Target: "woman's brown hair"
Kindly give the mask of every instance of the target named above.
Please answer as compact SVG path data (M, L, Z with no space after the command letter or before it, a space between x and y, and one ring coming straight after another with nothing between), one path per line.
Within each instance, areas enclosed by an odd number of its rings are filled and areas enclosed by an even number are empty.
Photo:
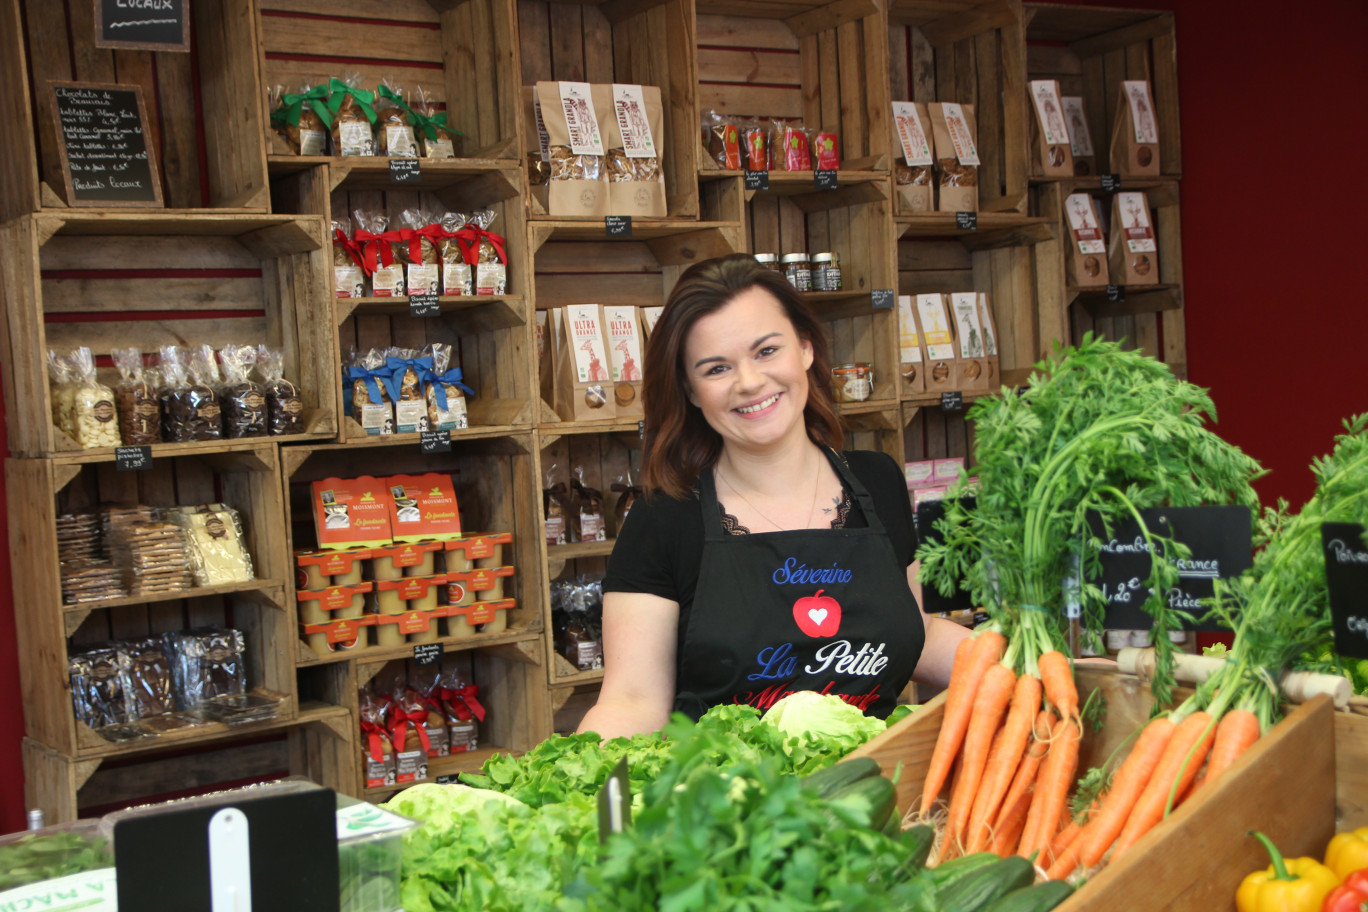
M657 490L681 500L689 492L701 472L715 464L721 453L723 441L689 399L689 382L682 357L689 332L697 320L722 308L739 294L752 288L764 288L780 302L800 338L811 343L813 354L804 419L810 439L839 451L844 438L830 389L831 355L823 327L782 274L763 267L749 254L736 254L696 263L679 278L647 343L643 388L645 416L642 483L646 491Z

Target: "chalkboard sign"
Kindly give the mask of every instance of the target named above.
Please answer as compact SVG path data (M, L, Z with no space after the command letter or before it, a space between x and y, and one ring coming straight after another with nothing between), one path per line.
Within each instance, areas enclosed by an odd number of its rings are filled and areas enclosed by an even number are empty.
M1208 506L1180 508L1154 508L1140 511L1151 534L1171 538L1188 546L1192 555L1178 563L1178 583L1168 594L1168 607L1193 613L1196 622L1183 627L1203 631L1226 631L1225 627L1214 620L1202 620L1208 608L1201 602L1214 594L1214 580L1235 578L1252 566L1252 515L1246 506ZM1104 534L1099 520L1093 521L1093 532L1103 543L1100 551L1101 577L1089 581L1102 587L1108 603L1105 613L1105 626L1109 629L1149 629L1154 621L1142 608L1149 596L1150 552L1137 522L1115 525L1110 535Z
M410 317L439 317L441 312L439 294L428 292L421 292L409 295Z
M747 169L744 174L744 185L746 190L752 190L767 191L769 188L769 172L764 170L757 171Z
M414 158L390 158L389 163L389 175L392 183L412 183L421 182L421 160Z
M178 52L189 52L190 32L189 0L93 0L95 20L95 46Z
M923 589L923 610L931 614L971 610L976 607L970 593L966 590L958 588L949 596L941 595L935 586L925 585ZM945 514L943 502L938 500L928 500L918 504L914 517L914 528L918 544L935 542L938 538L933 527ZM961 505L972 512L977 503L974 497L965 497L960 500Z
M152 465L151 446L121 446L116 448L116 470L121 471L141 471L150 469Z
M975 211L958 211L955 213L956 219L956 228L959 230L977 230L977 217L978 213Z
M1368 546L1364 543L1362 526L1351 523L1324 523L1322 533L1336 653L1344 657L1368 659Z
M443 643L421 643L413 646L413 660L416 665L428 665L435 664L440 661L443 655Z
M873 289L871 292L871 308L876 309L890 310L894 307L896 296L893 289Z
M1120 190L1122 182L1120 175L1115 173L1109 173L1100 175L1100 181L1102 192L1116 192Z
M605 226L607 237L631 237L633 232L632 227L632 216L605 216Z
M1125 301L1125 290L1123 286L1112 284L1106 285L1106 297L1108 302L1117 303Z
M814 172L814 184L816 189L821 190L829 190L838 188L838 171L831 169L819 169Z
M964 407L962 391L946 391L941 393L941 401L940 406L943 411L962 411Z
M162 192L155 154L148 148L146 118L141 87L125 85L49 82L48 110L66 202L73 207L162 207Z
M420 451L426 454L451 452L451 437L450 430L425 430L420 433Z

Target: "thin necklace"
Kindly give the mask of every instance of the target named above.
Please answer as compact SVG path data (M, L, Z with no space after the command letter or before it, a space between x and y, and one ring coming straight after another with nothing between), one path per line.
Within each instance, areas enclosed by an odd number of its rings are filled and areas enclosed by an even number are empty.
M788 531L780 524L776 522L757 507L734 485L723 475L719 464L716 468L717 475L723 482L758 514L779 531ZM819 461L815 478L812 498L805 522L809 524L816 504L818 490L820 486L821 468L821 462Z

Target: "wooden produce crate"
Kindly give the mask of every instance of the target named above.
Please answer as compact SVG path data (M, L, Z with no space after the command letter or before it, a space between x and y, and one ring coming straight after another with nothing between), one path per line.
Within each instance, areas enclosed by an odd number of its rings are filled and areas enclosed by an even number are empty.
M668 219L697 219L699 214L698 189L695 176L698 165L698 125L696 63L694 44L695 17L693 0L659 0L650 3L608 2L561 3L554 0L516 0L522 85L527 86L547 80L576 81L598 84L621 83L659 87L664 113L663 165ZM549 218L538 201L531 197L529 203L534 218Z
M1336 833L1368 826L1368 705L1351 703L1352 712L1336 712L1335 717L1336 809Z
M0 135L0 157L9 163L0 179L0 221L38 210L64 208L57 152L48 134L40 132L48 80L140 85L149 121L148 147L157 159L166 207L178 209L210 208L266 212L269 204L263 138L266 124L264 111L250 102L262 95L254 52L259 40L250 0L197 0L193 4L190 54L95 47L94 5L86 0L6 0L0 7L0 74L7 89L0 97L0 116L7 127Z
M1246 873L1268 867L1267 855L1246 832L1255 828L1267 834L1288 857L1304 855L1320 857L1335 825L1336 769L1335 713L1327 697L1296 707L1217 781L1207 785L1140 840L1120 863L1106 866L1057 909L1063 912L1089 912L1124 908L1133 912L1234 910L1234 893ZM899 808L916 808L944 711L944 695L851 754L876 758L887 776L900 766ZM1081 698L1100 687L1107 702L1102 730L1086 729L1078 769L1101 764L1136 728L1148 720L1152 703L1147 687L1132 677L1081 667L1076 671Z
M449 125L464 135L457 138L457 154L472 159L520 159L516 32L512 0L346 0L322 5L313 0L261 0L256 4L263 89L261 117L269 122L264 92L279 84L291 92L303 84L317 84L356 73L366 89L373 91L383 78L392 78L410 100L417 86L447 114ZM269 146L272 175L303 162L328 161L295 157L277 136L260 135Z
M25 607L16 614L27 736L75 760L100 759L158 747L224 737L231 730L220 724L197 726L129 744L111 744L74 718L67 657L74 651L113 640L134 638L205 625L231 626L245 633L247 687L285 696L279 719L288 722L295 714L292 653L287 646L292 620L285 601L285 587L292 573L285 544L276 446L265 442L226 442L211 450L204 445L156 458L147 471L117 471L112 455L6 460L15 603ZM153 597L135 596L69 605L63 603L56 528L58 514L96 512L100 507L196 505L222 502L238 511L257 579L248 582L193 589Z
M330 439L337 434L337 372L333 326L328 314L331 257L321 218L259 215L106 213L68 210L21 217L0 228L0 271L8 277L0 292L5 314L3 345L12 355L3 365L10 451L17 456L110 456L113 450L84 450L53 425L46 353L89 345L98 359L119 347L137 346L146 354L164 345L266 344L284 352L285 377L298 385L305 405L306 433L272 440ZM153 452L181 452L182 444L153 444ZM117 382L117 372L107 367L99 371L105 384ZM189 446L216 447L213 441Z
M1057 79L1063 95L1082 96L1095 151L1098 173L1110 173L1110 138L1122 80L1150 80L1159 134L1161 176L1176 179L1182 174L1181 140L1174 13L1139 9L1115 9L1074 5L1026 3L1024 7L1026 22L1026 68L1029 79Z
M1013 0L890 0L888 46L891 101L948 102L974 105L979 150L979 207L982 213L1027 213L1027 158L1030 136L1024 68L1025 45L1021 5ZM901 155L901 148L886 121L881 132L871 134L888 138L891 155ZM916 216L934 221L948 213L929 213Z

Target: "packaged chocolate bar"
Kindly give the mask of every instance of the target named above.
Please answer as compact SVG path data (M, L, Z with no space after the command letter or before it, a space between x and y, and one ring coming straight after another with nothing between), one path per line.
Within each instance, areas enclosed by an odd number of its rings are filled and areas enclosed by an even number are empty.
M329 81L328 107L333 112L331 125L333 154L344 157L376 155L375 127L377 116L374 106L376 98L374 92L361 88L362 78L359 74L349 74L342 79L334 78Z
M175 710L171 662L161 637L146 637L118 644L119 664L127 716L130 721L171 713Z
M223 504L211 504L198 506L183 506L167 511L166 518L183 529L187 544L187 551L198 586L215 586L249 581L255 578L253 563L247 548L240 516L236 510Z
M219 356L223 370L223 384L218 388L226 437L234 439L267 436L267 405L263 387L250 378L258 354L252 346L229 344L220 349Z
M125 692L122 678L119 673L119 659L117 650L112 647L101 647L72 654L69 660L69 673L76 719L96 730L109 726L122 725L128 721Z
M110 355L122 379L115 392L115 398L120 440L126 446L154 444L161 441L160 411L155 383L148 378L141 351L136 348L115 349Z
M243 695L246 691L246 672L243 655L245 642L242 632L234 629L208 627L172 632L162 635L171 664L176 708L183 711L196 709L203 703L217 697Z
M71 412L76 442L85 448L116 447L121 445L113 390L98 381L93 355L89 347L80 347L71 354L72 382Z
M711 108L702 112L702 137L704 146L709 156L722 170L740 170L742 166L741 143L740 130L735 119L726 117Z
M376 129L375 133L376 151L377 155L401 158L418 158L418 147L413 128L408 116L410 108L405 99L405 91L389 76L383 78L377 89L377 97L374 107L376 115Z
M305 433L304 406L298 386L284 377L284 357L282 352L260 345L257 350L256 367L266 398L268 431L270 436Z

